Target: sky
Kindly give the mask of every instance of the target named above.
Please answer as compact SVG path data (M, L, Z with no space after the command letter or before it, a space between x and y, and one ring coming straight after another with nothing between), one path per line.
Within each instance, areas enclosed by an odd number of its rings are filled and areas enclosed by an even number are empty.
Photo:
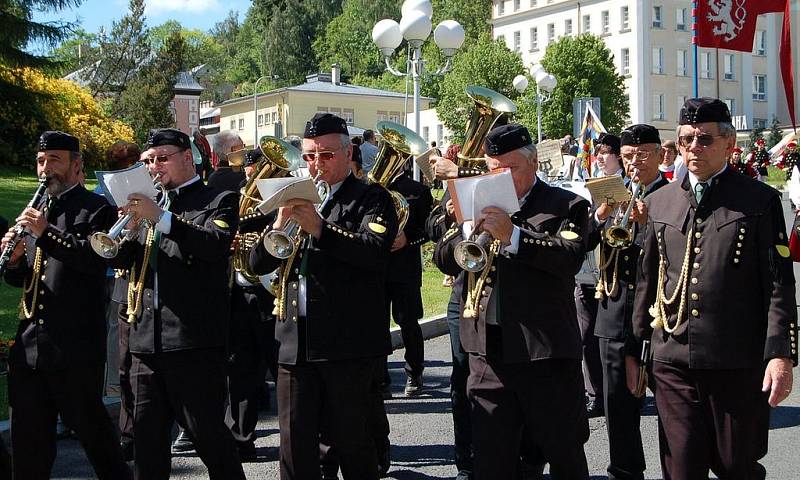
M238 10L240 23L244 18L245 14L251 3L251 0L146 0L145 18L148 26L157 26L168 20L176 20L188 29L200 29L206 31L219 21L225 18L229 10ZM127 11L128 0L84 0L80 6L76 8L62 10L57 13L34 13L34 21L51 21L58 20L79 23L86 32L95 33L103 26L109 31L112 22L122 17Z

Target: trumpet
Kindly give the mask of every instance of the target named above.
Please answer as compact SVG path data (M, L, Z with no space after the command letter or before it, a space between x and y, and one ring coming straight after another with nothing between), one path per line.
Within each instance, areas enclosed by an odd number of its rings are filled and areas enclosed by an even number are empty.
M267 251L276 258L281 259L286 259L291 257L295 254L297 246L297 240L300 234L300 224L293 220L289 220L282 230L272 230L264 234L263 243ZM320 176L325 172L319 169L313 179L322 202L316 207L320 212L330 197L330 186L327 182L320 180Z
M129 212L122 217L109 229L108 233L100 232L93 233L90 238L90 245L96 254L106 259L115 258L118 254L120 245L122 241L118 239L125 227L133 218L133 214ZM153 179L154 187L163 194L158 206L163 207L167 198L166 188L160 183L161 173L158 173Z
M18 224L13 229L14 234L7 244L0 255L0 278L2 277L11 258L13 252L16 247L24 238L28 233L23 227ZM35 192L28 204L26 208L33 208L40 202L47 188L50 178L43 174L39 179L39 183Z
M457 244L454 250L454 257L457 264L464 270L470 272L476 272L483 271L487 266L489 257L488 250L494 239L490 233L486 231L479 231L480 224L478 224L468 239L462 241Z
M631 179L631 197L627 207L622 217L615 221L613 225L606 229L604 236L605 241L611 248L626 248L630 246L633 240L633 233L632 229L633 225L630 220L634 204L639 200L643 190L640 182L635 183ZM634 170L631 177L633 180L638 174L638 170Z

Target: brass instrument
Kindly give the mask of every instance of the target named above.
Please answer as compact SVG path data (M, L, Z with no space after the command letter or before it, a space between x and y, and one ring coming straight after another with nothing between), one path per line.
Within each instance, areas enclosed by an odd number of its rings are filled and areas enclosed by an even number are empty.
M633 240L633 224L630 220L633 208L637 200L640 200L644 190L639 182L634 183L632 179L630 185L631 198L624 213L620 218L616 219L613 225L606 229L604 236L605 241L611 248L626 248L630 246ZM635 178L638 174L638 170L634 170L631 178Z
M458 243L454 250L454 257L457 264L464 270L468 272L476 272L483 271L488 264L489 255L488 250L494 239L490 233L485 231L479 231L479 224L469 238Z
M90 244L95 253L103 258L108 259L115 258L118 254L120 245L122 241L119 238L126 226L133 218L133 214L129 212L117 220L115 224L109 229L108 233L100 232L93 233L90 237ZM153 179L153 183L156 190L162 193L161 199L158 206L162 207L167 198L167 193L160 181L161 173L158 173Z
M244 166L245 156L249 150L249 146L244 146L243 148L235 151L233 151L227 154L226 159L230 167L235 170L238 171Z
M382 121L377 124L377 130L382 137L382 142L373 167L367 177L368 183L381 185L391 194L399 225L398 232L402 231L409 218L409 206L407 200L398 192L388 189L389 185L399 177L407 160L412 156L418 156L426 151L426 143L424 139L409 129L395 122Z
M257 186L257 180L283 177L305 165L300 152L293 146L276 137L270 136L264 136L259 141L259 148L264 156L256 165L255 174L250 177L240 193L239 219L255 214L257 205L262 201ZM250 283L258 283L258 276L250 271L248 258L251 250L258 243L261 232L249 232L240 235L232 254L232 265L235 271L239 273Z
M500 117L506 114L511 114L517 111L516 105L508 98L498 92L479 86L468 86L465 93L474 101L474 107L465 131L465 140L461 151L458 155L458 166L469 168L483 168L485 164L482 153L484 141L489 132Z

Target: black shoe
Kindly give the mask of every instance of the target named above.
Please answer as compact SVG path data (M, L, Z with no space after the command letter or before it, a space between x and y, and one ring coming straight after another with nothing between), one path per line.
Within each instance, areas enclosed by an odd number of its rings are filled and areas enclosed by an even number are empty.
M390 454L390 443L387 437L380 445L376 445L377 449L377 453L378 467L379 478L382 478L386 476L389 470L391 465Z
M531 465L521 461L520 476L521 480L543 480L543 472L546 464Z
M247 442L237 442L237 448L240 459L243 462L248 462L253 461L257 459L257 455L256 448L253 441Z
M414 396L419 395L422 391L423 387L422 376L420 375L408 375L404 392L406 396Z
M186 430L181 429L178 436L175 440L172 445L171 450L173 454L190 452L195 450L193 440L190 435Z
M124 440L120 442L120 447L122 452L123 458L126 462L131 462L134 458L134 446L133 441L130 440L126 441Z
M589 418L604 417L604 409L602 403L595 400L588 400L586 404L587 414Z
M384 400L387 400L392 398L391 384L388 383L386 384L381 385L381 393Z

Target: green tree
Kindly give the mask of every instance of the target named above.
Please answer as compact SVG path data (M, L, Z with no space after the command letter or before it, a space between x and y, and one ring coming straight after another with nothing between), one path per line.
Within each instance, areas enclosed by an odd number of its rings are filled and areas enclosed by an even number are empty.
M483 36L491 33L491 28L489 22L491 15L492 2L485 1L465 0L433 0L433 24L434 28L440 22L447 19L457 20L464 27L466 36L466 41L471 42L476 41Z
M783 137L783 132L781 128L780 129L780 124L777 118L774 116L769 130L769 135L766 141L766 147L768 150L781 141Z
M60 64L55 72L58 76L63 76L87 66L90 64L91 60L95 56L98 47L97 42L98 38L96 34L87 32L82 28L76 28L56 47L50 50L48 56L55 60Z
M764 133L765 129L761 127L753 127L750 134L749 138L750 142L750 149L754 149L756 141L760 139L764 139Z
M629 106L624 87L624 77L618 74L613 61L613 55L600 38L590 34L583 34L576 37L566 36L549 45L541 62L544 69L557 78L557 85L549 102L542 110L543 129L549 138L557 138L572 132L573 116L573 100L577 97L598 97L602 99L602 121L608 132L619 132L628 118ZM524 103L535 96L535 89L532 84L522 103Z

